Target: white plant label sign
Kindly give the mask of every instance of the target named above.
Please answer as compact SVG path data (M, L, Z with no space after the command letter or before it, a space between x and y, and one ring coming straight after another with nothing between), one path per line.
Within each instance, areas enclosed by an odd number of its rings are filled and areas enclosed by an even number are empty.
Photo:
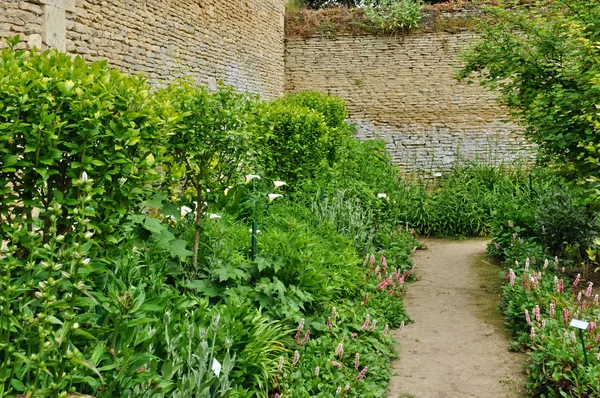
M582 320L572 319L569 326L583 330L587 330L589 325L589 323L585 321Z

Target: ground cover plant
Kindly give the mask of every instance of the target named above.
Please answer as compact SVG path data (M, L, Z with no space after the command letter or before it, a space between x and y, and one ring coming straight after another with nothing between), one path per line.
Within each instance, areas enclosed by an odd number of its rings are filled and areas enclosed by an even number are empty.
M186 81L153 92L141 76L132 77L109 68L105 61L91 64L55 51L17 51L15 38L0 56L0 186L2 190L0 241L0 396L44 397L89 396L153 397L355 396L384 396L395 347L388 331L410 321L401 303L406 282L414 275L409 253L419 245L390 201L401 182L381 142L359 142L352 138L343 102L317 93L306 93L269 102L222 87L211 93ZM322 157L313 156L315 141L322 150Z

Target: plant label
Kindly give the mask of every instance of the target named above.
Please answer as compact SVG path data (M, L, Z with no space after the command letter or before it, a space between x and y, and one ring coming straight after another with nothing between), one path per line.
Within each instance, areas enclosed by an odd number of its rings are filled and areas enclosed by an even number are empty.
M589 325L589 323L585 321L582 320L572 319L569 326L583 330L587 330Z
M213 360L211 368L216 376L218 377L220 375L221 367L222 366L217 360L213 358Z

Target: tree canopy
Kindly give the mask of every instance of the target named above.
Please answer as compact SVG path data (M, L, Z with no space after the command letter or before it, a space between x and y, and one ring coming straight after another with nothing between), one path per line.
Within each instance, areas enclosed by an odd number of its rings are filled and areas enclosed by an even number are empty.
M535 4L486 7L480 26L481 38L465 55L465 64L460 73L461 78L478 77L484 86L500 91L500 100L526 128L526 136L539 145L541 156L557 165L570 176L582 182L600 176L600 3L596 0L537 0Z

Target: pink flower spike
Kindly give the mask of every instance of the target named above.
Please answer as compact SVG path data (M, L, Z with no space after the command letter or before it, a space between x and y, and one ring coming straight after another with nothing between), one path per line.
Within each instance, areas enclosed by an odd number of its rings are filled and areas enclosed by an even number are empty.
M345 387L345 391L348 392L350 390L350 386L348 383Z
M566 308L564 308L562 312L562 317L563 323L566 327L568 325L571 319L571 315L570 311Z
M342 369L343 365L339 362L335 361L331 361L332 366L338 367L338 368Z
M550 317L553 318L554 318L555 312L555 303L553 300L550 304Z
M591 321L589 324L588 329L589 327L589 333L592 334L593 334L597 326L597 322L595 321Z
M355 370L358 370L360 357L359 353L356 353L355 356Z
M295 367L298 362L299 358L299 354L298 350L295 350L295 351L292 363L292 367Z
M343 348L343 344L341 343L339 343L335 351L335 355L341 358L343 357L344 352Z
M577 301L581 301L582 299L582 292L580 291L577 296Z
M528 325L531 325L531 321L530 317L529 312L526 308L525 310L525 319Z
M275 398L280 398L280 396L277 392L274 397Z
M535 340L535 331L533 327L531 327L530 336L532 340Z
M564 282L562 278L561 278L559 283L559 287L558 292L560 294L562 294L564 290Z
M310 330L307 330L307 331L304 338L303 339L301 343L301 346L304 346L308 340L310 335Z
M331 317L328 317L327 321L327 325L330 331L332 330L332 326Z
M549 264L549 260L546 258L543 265L543 269L546 269L547 268Z
M536 305L533 310L536 321L539 322L540 320L540 309L539 305Z
M578 273L575 280L573 284L574 287L577 286L580 281L580 274Z
M342 388L343 387L339 386L336 391L336 395L339 395L341 393L342 389Z
M283 356L280 356L279 362L277 370L277 373L280 373L283 368L284 362L284 360Z
M332 310L332 316L335 321L337 318L337 311L336 307L333 307Z
M356 379L358 381L359 381L364 378L365 375L368 369L368 368L366 365L359 374Z
M588 286L586 290L586 297L591 297L592 293L593 284L594 283L590 282L589 281Z
M296 335L295 336L295 342L296 346L298 344L301 332L304 326L305 321L304 318L302 318L299 324Z
M388 332L389 328L389 324L386 324L384 328L383 333L385 336Z
M365 322L361 325L361 329L364 331L366 330L370 323L370 314L367 314Z
M369 262L370 270L373 271L375 262L375 258L374 254L371 254L369 260Z
M369 329L370 332L374 330L376 326L377 323L376 320L373 320L373 321L370 328Z
M509 281L512 287L514 287L516 279L516 275L513 269L511 268L509 271Z
M351 338L353 339L357 337L359 335L356 333L352 333Z

